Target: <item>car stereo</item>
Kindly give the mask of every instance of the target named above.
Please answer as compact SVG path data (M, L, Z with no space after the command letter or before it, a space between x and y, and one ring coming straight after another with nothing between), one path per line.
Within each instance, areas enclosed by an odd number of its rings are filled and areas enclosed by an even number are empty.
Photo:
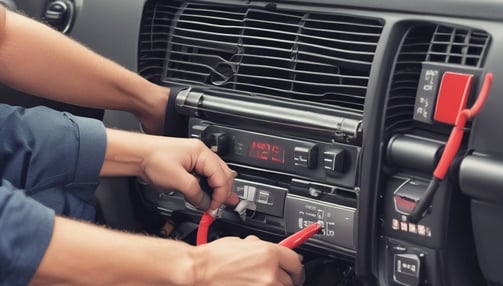
M278 101L274 99L255 96L244 93L233 93L217 90L197 90L193 88L179 90L174 101L177 114L185 118L187 125L187 137L200 139L238 173L233 186L233 190L240 198L255 202L256 207L254 211L248 213L246 218L237 223L259 231L265 231L281 236L285 236L315 222L322 223L324 227L322 233L316 235L307 243L352 255L356 251L354 231L355 227L358 164L361 151L361 122L358 118L313 105L301 105L288 101ZM158 195L154 192L146 197L154 204L161 213L170 215L178 211L190 210L198 212L174 192Z

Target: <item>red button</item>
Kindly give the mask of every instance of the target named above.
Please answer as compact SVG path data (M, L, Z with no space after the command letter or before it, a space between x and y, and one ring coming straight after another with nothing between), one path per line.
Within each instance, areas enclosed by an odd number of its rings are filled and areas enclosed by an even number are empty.
M459 113L459 112L465 108L470 93L473 75L450 72L445 72L442 78L439 90L434 117L436 121L449 124L454 124Z

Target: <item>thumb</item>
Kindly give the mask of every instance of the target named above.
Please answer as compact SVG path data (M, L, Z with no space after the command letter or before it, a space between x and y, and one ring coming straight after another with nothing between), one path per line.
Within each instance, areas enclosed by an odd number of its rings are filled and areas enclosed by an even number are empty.
M200 185L200 179L192 174L186 172L182 172L177 176L177 182L183 183L175 188L179 190L184 194L185 200L198 209L203 211L207 210L210 204L211 199L209 195L203 191Z

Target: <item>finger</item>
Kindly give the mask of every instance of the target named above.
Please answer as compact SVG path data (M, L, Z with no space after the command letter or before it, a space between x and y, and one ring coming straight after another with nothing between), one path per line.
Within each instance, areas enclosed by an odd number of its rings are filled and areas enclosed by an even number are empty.
M214 153L205 147L201 151L195 162L194 169L197 173L206 177L208 185L212 188L213 192L209 208L213 210L219 207L224 203L235 206L239 201L237 195L232 194L232 190L234 179L237 173L230 169L227 164Z
M234 188L234 180L237 176L237 172L233 170L231 170L232 174L232 177L230 181L230 190L227 196L225 203L232 206L236 206L239 202L240 199L237 194L233 192Z
M256 241L260 240L257 236L253 235L248 235L250 236L247 236L244 240Z
M297 284L293 284L293 282L291 276L285 271L281 269L279 269L278 278L279 283L280 281L280 285L290 286L295 285L293 286L297 286Z
M174 188L180 191L184 194L185 199L191 204L197 208L202 210L206 210L209 204L209 198L203 191L200 186L199 179L193 175L187 172L183 169L180 169L173 173L173 177L176 178L176 183L174 183Z
M190 202L193 206L199 210L204 211L208 210L210 206L211 199L209 195L203 191L202 194L202 196L200 200L192 202Z
M294 251L282 246L278 246L279 258L279 264L281 268L289 274L295 286L296 285L302 285L304 278L303 267L299 255Z
M239 198L237 194L231 191L226 199L225 203L228 205L232 206L236 206L239 202L240 199Z
M221 206L224 202L226 202L228 196L230 192L230 188L227 186L223 186L221 187L217 187L213 189L213 193L210 204L209 208L212 210L216 209Z
M232 205L238 204L239 200L236 196L232 195L232 189L235 173L228 167L226 163L216 156L219 162L220 168L216 168L214 173L208 177L208 184L213 187L213 193L212 198L210 205L210 209L214 209L218 208L221 204L226 203Z

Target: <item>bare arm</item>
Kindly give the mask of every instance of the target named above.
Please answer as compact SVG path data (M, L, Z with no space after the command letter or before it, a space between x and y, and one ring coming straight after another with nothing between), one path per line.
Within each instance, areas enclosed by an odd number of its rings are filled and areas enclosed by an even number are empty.
M259 285L299 285L302 281L302 265L297 254L290 249L252 237L244 239L233 237L227 237L199 247L191 246L177 241L127 234L80 222L56 217L51 240L32 281L34 285L202 285L210 286ZM223 162L200 141L193 139L185 139L156 136L111 129L107 129L107 149L100 175L135 175L141 177L162 189L171 187L181 190L194 201L201 192L197 180L190 172L193 171L206 176L218 195L213 197L213 208L225 201L230 202L237 197L229 195L233 174Z
M90 107L114 109L132 112L145 124L152 129L158 129L164 115L169 89L151 83L134 73L95 53L60 33L40 23L0 7L0 82L22 91L39 96L63 102ZM151 130L158 133L160 130Z
M191 246L182 242L129 234L110 230L100 227L67 219L56 217L52 239L41 263L32 280L30 285L186 285L226 286L243 285L286 285L300 285L303 279L302 268L298 255L289 249L251 237L243 240L235 237L224 238L200 247Z
M100 227L63 218L56 216L52 239L42 261L37 270L31 284L36 285L159 285L193 285L192 279L193 263L190 254L191 247L181 242L171 241L150 237L135 235L108 230Z

